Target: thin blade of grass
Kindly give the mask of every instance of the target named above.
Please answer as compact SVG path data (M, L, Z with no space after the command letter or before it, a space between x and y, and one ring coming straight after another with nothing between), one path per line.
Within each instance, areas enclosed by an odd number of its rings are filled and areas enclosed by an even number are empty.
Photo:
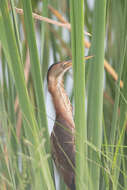
M119 73L118 73L118 82L117 85L119 85L120 84L120 80L123 72L123 82L124 82L124 86L123 86L122 92L120 97L120 87L117 87L117 89L116 89L116 98L115 101L117 105L117 108L115 108L115 105L114 105L114 115L113 115L112 127L114 128L111 130L112 133L111 134L112 136L110 137L111 139L110 140L112 144L115 144L116 143L117 145L122 146L124 145L124 138L125 138L125 129L124 129L124 134L121 133L123 132L123 128L126 120L126 113L127 113L127 103L126 100L127 100L127 84L126 84L126 80L127 80L127 66L126 66L126 59L127 59L127 56L126 56L126 50L127 50L127 33L126 33L126 27L127 27L127 1L125 1L125 6L124 7L126 8L124 9L124 24L123 24L123 30L122 30L122 41L121 41L121 49L122 49L121 57L120 57L120 68L119 68ZM121 160L122 160L121 156L118 155L118 153L120 153L121 151L117 146L116 150L115 150L114 158L113 158L113 165L112 166L113 173L115 183L114 182L115 186L112 188L117 189L118 188L118 183L119 183L118 179L119 179L119 176L120 176L120 171L117 169L117 167L114 166L119 166L119 167L121 166ZM118 119L117 115L119 114L117 113L118 107L119 106L119 98L120 98L120 118L119 118L119 131L117 131L116 127L118 126L116 124ZM115 136L118 136L118 138L117 141L115 141ZM115 113L115 109L117 109ZM113 153L113 150L112 150L112 153ZM122 169L125 170L125 168ZM113 137L113 139L112 138Z
M83 189L87 189L88 178L87 159L87 144L86 146L87 138L87 130L86 126L85 109L85 72L84 55L84 2L83 0L79 1L75 1L71 0L70 3L70 8L71 24L72 32L71 30L72 50L72 57L74 76L74 90L75 110L75 123L76 129L75 133L76 141L76 189L78 190Z
M94 7L93 24L92 41L91 54L95 56L94 57L92 63L93 64L90 64L89 82L88 91L88 112L87 116L88 126L88 133L89 141L95 145L99 150L101 150L102 138L102 123L103 115L102 117L103 103L103 89L104 65L104 50L105 30L105 23L106 5L106 1L99 0L95 0ZM93 161L93 162L89 163L90 175L93 185L94 189L99 190L100 169L97 164L100 162L100 153L94 151L89 148L89 159Z

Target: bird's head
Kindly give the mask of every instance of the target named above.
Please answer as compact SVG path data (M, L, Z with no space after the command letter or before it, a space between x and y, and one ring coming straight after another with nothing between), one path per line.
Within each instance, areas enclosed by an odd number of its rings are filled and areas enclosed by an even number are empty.
M67 70L72 67L72 62L70 59L69 61L65 61L56 63L52 65L51 66L48 70L47 79L48 82L50 82L50 80L55 79L53 80L58 80L59 77L62 77Z
M67 70L68 71L72 66L72 60L68 60L70 61L65 61L56 63L52 65L51 66L48 70L47 79L49 92L50 91L53 89L54 89L54 87L62 81L63 77L63 76ZM91 58L92 57L94 56L86 56L85 59L86 60Z
M70 59L69 61L65 61L56 63L52 65L51 66L48 70L47 79L48 82L48 86L49 90L53 88L56 85L62 81L64 73L72 67L72 62Z

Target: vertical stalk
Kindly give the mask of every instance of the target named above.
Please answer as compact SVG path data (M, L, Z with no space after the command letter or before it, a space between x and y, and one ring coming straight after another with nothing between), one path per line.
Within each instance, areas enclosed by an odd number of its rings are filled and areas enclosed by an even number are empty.
M113 160L112 167L112 171L114 180L113 189L118 189L119 177L120 173L121 163L122 159L120 155L122 151L121 150L119 147L122 147L124 144L124 140L126 127L125 122L126 124L127 114L127 108L126 101L125 101L127 98L127 86L126 82L127 78L127 72L126 59L127 41L127 34L126 30L127 24L127 1L125 1L124 11L123 18L122 36L121 39L121 52L119 68L118 79L117 83L118 87L116 88L115 101L113 116L113 119L111 128L111 132L110 141L111 145L113 145L117 144L117 148L116 148ZM120 82L122 75L123 73L123 81L124 85L122 91L122 96L120 96ZM118 116L118 112L119 100L120 98L120 108L119 127L117 124ZM117 129L117 125L119 128L119 134L117 130ZM117 141L115 138L117 134L118 138ZM114 149L112 149L112 156L114 152ZM124 166L123 169L124 170L125 170Z
M43 87L43 83L41 75L41 71L40 66L36 43L34 26L33 22L32 13L31 1L29 0L28 1L22 0L23 7L24 13L24 18L26 30L28 42L30 53L31 65L32 75L34 82L35 91L36 95L38 111L39 122L39 126L44 129L44 136L46 140L45 147L46 153L50 153L50 146L49 137L47 120L45 104L44 97ZM51 171L53 172L51 159L49 159L49 163Z
M105 22L106 4L106 0L95 0L94 9L93 27L92 42L91 54L95 56L94 57L92 61L93 62L90 66L90 76L89 74L90 79L89 80L90 82L88 86L89 87L88 92L88 131L89 141L96 147L99 152L95 151L90 148L89 153L89 159L91 160L89 164L91 181L94 188L94 189L98 190L99 188L100 169L99 167L100 155L102 140L102 123L103 115L102 117L103 103L103 87L104 67L104 50L105 30Z
M71 20L71 24L72 30L71 30L72 50L72 57L74 76L74 90L75 110L75 122L76 130L75 134L76 140L76 189L78 190L83 189L87 189L87 173L88 175L87 168L87 158L86 160L87 152L87 148L86 144L87 138L87 132L85 116L85 75L84 54L84 2L83 0L79 0L75 1L71 0L70 3L71 13L70 11Z

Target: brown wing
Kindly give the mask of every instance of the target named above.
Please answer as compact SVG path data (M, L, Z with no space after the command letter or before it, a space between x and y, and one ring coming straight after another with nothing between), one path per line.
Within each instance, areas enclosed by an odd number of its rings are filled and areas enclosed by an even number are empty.
M75 159L75 153L74 136L74 126L70 127L66 121L59 116L56 121L54 127L53 131L51 135L51 146L53 158L56 166L60 173L63 177L66 184L70 187L74 181L74 177Z

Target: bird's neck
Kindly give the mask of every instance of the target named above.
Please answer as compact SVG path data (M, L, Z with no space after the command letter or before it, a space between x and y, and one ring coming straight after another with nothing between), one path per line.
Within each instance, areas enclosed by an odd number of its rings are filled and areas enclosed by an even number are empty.
M63 81L62 79L61 82L60 80L58 84L58 82L55 84L53 84L53 87L51 91L50 92L52 96L54 105L56 112L56 117L60 117L59 116L63 118L68 121L71 125L72 126L74 126L74 124L72 112L72 107L69 99L64 88Z

